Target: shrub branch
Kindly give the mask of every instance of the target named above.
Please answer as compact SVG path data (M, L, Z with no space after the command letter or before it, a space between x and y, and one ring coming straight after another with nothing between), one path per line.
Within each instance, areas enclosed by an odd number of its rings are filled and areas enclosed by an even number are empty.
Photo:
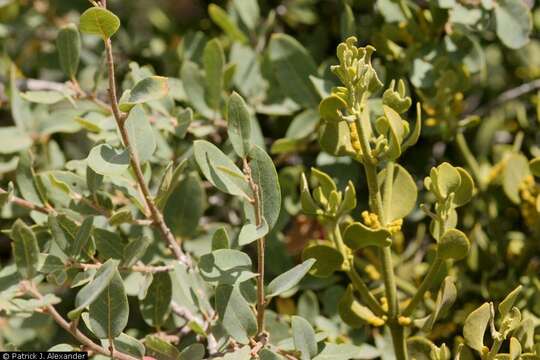
M116 91L115 70L111 39L104 40L106 54L108 71L109 85L109 94L112 111L118 127L123 142L129 154L130 160L136 179L145 201L146 206L150 212L150 217L158 228L162 236L167 242L169 247L172 251L177 260L191 268L191 262L188 256L183 252L171 231L165 222L162 214L156 205L153 199L144 177L138 156L133 146L130 141L125 125L126 115L120 111Z
M99 345L94 342L74 326L74 323L68 323L58 312L53 305L46 305L44 308L57 324L72 335L76 340L93 351L103 355L113 357L120 360L138 360L136 358L116 350L115 350L113 355L111 351ZM22 288L38 300L42 300L43 296L32 282L26 281L21 284Z

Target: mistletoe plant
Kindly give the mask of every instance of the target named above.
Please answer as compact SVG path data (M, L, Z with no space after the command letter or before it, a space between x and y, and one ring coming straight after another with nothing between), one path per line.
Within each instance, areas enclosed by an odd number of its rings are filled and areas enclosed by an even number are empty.
M356 207L355 185L351 182L341 192L329 175L312 168L312 177L316 184L311 192L306 175L302 175L301 201L304 212L316 216L327 230L329 240L315 241L303 251L304 259L315 258L312 275L326 277L337 271L345 271L351 283L339 303L339 311L342 318L349 326L357 327L367 323L373 326L387 326L391 332L396 358L408 359L407 338L414 334L414 326L429 332L437 320L451 305L457 296L454 281L450 276L445 279L435 303L428 314L420 315L417 309L424 299L424 295L437 284L439 271L454 261L466 258L470 245L467 235L456 228L458 221L456 209L469 201L474 193L474 182L465 169L444 163L432 169L424 181L424 186L435 198L434 210L421 206L431 220L430 231L437 244L431 263L424 278L412 296L399 292L396 283L394 263L396 259L392 251L393 238L401 229L404 218L414 209L417 198L417 186L409 172L397 162L405 150L416 143L420 132L419 106L414 128L404 118L411 105L411 100L406 94L403 82L398 82L397 90L394 82L383 92L381 101L377 102L370 100L381 89L382 84L371 64L372 47L358 48L355 37L351 37L337 47L338 64L331 68L343 84L333 89L332 94L320 101L320 113L324 122L320 131L321 146L330 153L349 156L363 166L368 189L368 209L362 212L362 221L353 221L349 215ZM358 273L357 264L359 252L375 249L379 259L374 265L379 268L384 288L384 296L377 298L375 288L369 286ZM448 358L448 354L440 348L436 359ZM419 340L411 337L408 346L414 349Z

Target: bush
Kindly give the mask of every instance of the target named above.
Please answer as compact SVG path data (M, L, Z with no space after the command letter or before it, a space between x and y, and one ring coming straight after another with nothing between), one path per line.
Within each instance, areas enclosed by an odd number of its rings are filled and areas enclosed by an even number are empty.
M539 108L539 41L535 39L538 9L520 0L470 2L385 0L371 2L296 0L275 4L269 1L233 0L226 3L97 1L84 2L8 0L0 3L0 74L5 80L0 132L0 217L7 250L0 276L0 348L10 350L88 351L94 358L141 359L392 359L540 359L539 323L540 187Z

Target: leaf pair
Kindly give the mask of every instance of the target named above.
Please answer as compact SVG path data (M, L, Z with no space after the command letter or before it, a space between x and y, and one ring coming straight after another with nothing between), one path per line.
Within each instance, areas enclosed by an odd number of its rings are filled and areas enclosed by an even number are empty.
M318 186L314 188L312 194L305 174L301 174L300 185L300 198L303 211L307 214L314 215L323 215L332 218L338 218L352 211L356 206L356 193L354 185L349 181L343 192L338 190L334 180L327 174L313 167L310 175L318 182Z
M425 178L424 183L427 189L436 195L437 199L440 201L444 201L452 196L451 198L453 206L456 207L463 206L471 199L475 189L475 186L471 176L469 175L467 171L460 167L455 167L446 162L438 166L431 169L430 176Z

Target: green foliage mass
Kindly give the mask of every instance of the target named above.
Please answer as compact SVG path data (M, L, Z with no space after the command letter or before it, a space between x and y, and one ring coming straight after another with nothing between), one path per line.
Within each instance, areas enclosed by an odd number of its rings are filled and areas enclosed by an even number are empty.
M46 1L0 0L0 321L0 350L88 351L93 359L224 360L472 359L497 360L540 359L540 42L540 9L533 1L519 0L307 0L147 1L107 0Z

